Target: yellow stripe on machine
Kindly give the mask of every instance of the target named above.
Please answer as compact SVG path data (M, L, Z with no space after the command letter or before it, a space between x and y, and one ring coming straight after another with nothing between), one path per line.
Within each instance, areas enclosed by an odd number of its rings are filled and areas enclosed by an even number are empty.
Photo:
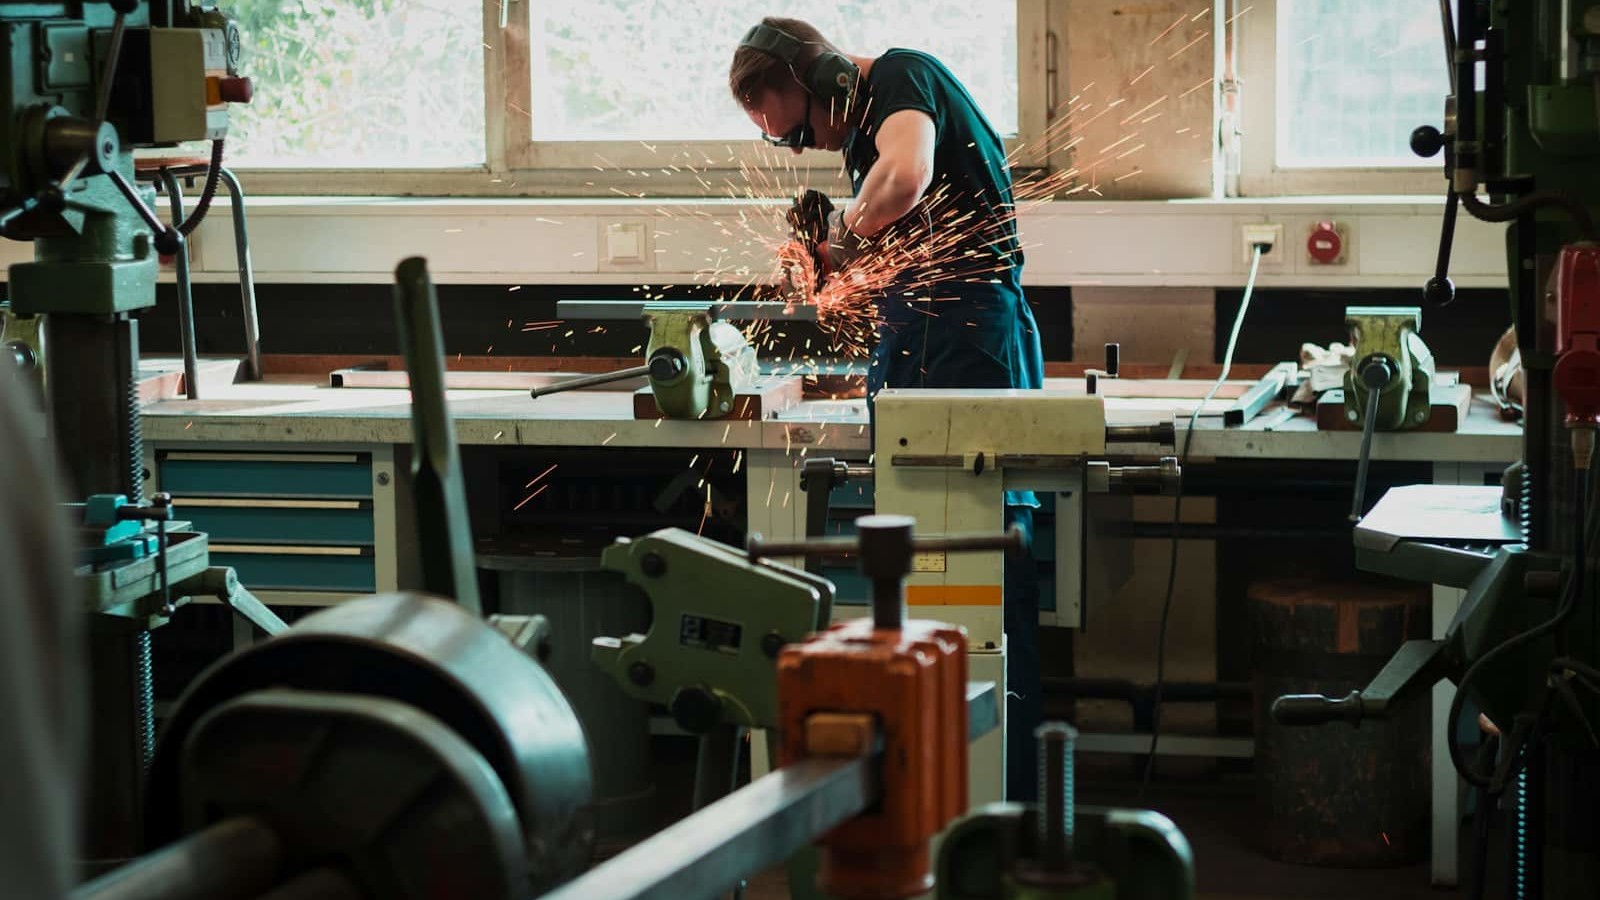
M1002 606L1002 587L998 585L907 585L907 605L916 606Z

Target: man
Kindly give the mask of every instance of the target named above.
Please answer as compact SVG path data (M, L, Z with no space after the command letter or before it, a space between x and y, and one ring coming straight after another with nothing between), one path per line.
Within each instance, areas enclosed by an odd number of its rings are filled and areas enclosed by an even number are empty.
M729 78L733 95L770 143L793 149L842 150L856 197L829 218L819 268L834 271L831 287L838 295L864 283L872 292L877 335L867 379L868 403L882 387L1042 388L1043 364L1037 329L1019 286L1023 257L1016 235L1011 182L1002 141L960 82L934 57L914 50L892 49L875 58L844 54L805 21L770 17L750 31L734 55ZM1008 638L1007 798L1030 801L1035 794L1034 731L1041 717L1037 573L1031 558L1006 561L1005 628ZM1007 519L1031 531L1034 496L1016 491L1007 495ZM791 220L811 219L818 201L804 198Z

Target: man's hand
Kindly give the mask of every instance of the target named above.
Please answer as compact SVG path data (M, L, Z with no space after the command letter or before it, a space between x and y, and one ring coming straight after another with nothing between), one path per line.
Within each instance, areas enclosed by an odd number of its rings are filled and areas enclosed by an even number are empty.
M831 200L823 193L814 189L806 191L796 199L786 216L794 238L809 247L815 247L827 242L830 234L831 219L835 217L835 207Z
M836 273L851 265L871 248L872 241L849 229L845 222L844 211L840 210L833 216L829 229L830 240L825 245L829 273Z

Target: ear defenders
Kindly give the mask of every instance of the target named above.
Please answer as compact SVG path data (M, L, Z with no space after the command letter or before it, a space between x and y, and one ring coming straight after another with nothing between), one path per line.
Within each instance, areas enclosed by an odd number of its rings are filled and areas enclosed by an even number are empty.
M805 88L815 99L842 109L850 98L860 74L859 68L844 55L828 50L817 53L814 58L806 59L812 46L779 29L758 23L748 31L739 45L761 51L776 57L789 65Z

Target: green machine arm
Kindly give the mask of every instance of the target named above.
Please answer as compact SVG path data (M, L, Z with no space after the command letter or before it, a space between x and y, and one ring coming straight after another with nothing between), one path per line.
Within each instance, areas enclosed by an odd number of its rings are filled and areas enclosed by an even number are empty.
M678 529L666 529L632 540L623 540L603 552L602 567L619 573L648 596L654 617L648 633L595 639L591 658L627 692L642 701L666 705L684 730L703 734L720 723L767 729L777 724L776 659L781 648L827 626L835 588L825 579L788 566L762 560L752 561L742 552Z

